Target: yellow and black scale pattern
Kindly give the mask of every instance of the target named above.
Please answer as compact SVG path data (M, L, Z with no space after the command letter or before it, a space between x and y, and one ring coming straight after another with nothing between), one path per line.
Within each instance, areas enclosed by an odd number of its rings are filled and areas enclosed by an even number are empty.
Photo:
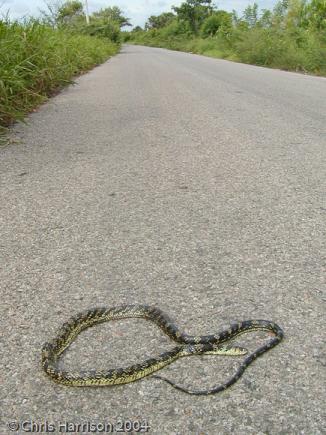
M192 355L213 354L238 356L246 354L247 350L237 346L227 346L227 342L242 334L257 330L264 330L273 334L273 338L246 357L232 377L225 383L206 390L190 390L177 385L173 382L160 376L153 376L167 382L177 389L192 395L205 395L214 394L224 390L234 384L241 376L245 370L256 358L275 346L282 340L284 335L282 329L276 324L270 321L262 320L248 320L233 324L229 328L214 335L198 336L191 336L181 332L168 316L156 307L145 305L124 305L111 308L102 307L88 310L73 317L61 327L56 338L52 341L44 344L42 351L42 366L47 375L51 377L55 382L70 386L106 386L129 383L135 381L151 374L170 364L181 357ZM148 359L140 364L135 364L128 367L104 371L88 370L90 371L70 372L64 371L59 368L59 360L61 355L75 339L79 333L87 328L107 321L124 319L127 318L143 318L156 324L173 340L179 345L155 358Z

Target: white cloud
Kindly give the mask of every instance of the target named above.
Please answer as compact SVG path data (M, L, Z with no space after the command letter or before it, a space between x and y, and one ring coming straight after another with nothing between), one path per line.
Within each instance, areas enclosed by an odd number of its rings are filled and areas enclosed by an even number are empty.
M103 7L118 5L130 19L133 25L139 25L143 26L145 22L150 15L157 15L163 12L170 11L173 5L179 5L185 0L88 0L89 8L90 12L96 11ZM9 10L11 18L19 18L23 16L30 15L38 16L40 9L45 9L46 5L44 0L16 0L0 0L0 6L2 3L1 13ZM230 11L234 9L241 13L248 4L252 4L255 0L216 0L215 2L220 9L224 9ZM277 0L258 0L257 2L261 8L272 8Z

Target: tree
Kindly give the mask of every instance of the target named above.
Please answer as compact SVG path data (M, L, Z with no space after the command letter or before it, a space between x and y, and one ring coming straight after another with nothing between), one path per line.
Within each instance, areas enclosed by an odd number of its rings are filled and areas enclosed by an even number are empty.
M159 29L164 27L170 23L174 18L175 20L175 15L171 12L167 12L169 13L163 13L157 16L150 16L148 20L145 25L145 29L148 30L155 29Z
M288 7L285 19L286 23L286 27L292 31L298 31L300 27L301 28L307 27L306 26L306 19L305 0L289 0Z
M199 29L204 20L213 12L212 0L188 0L183 3L178 7L173 6L172 9L176 12L178 19L188 22L193 33L198 34Z
M263 9L261 18L259 20L259 25L263 28L267 28L271 27L272 23L272 13L271 11L267 9Z
M134 33L143 31L142 27L141 26L137 26L133 28L131 32L133 32Z
M204 37L213 36L219 31L222 31L223 33L227 33L231 30L232 26L232 14L222 10L218 10L220 11L213 12L212 15L208 16L205 20L202 26L202 33Z
M115 23L111 21L109 21L106 23L102 23L100 20L96 21L92 20L89 25L83 27L83 33L93 36L97 36L99 37L106 38L114 42L119 42L121 34L119 26Z
M57 20L59 24L71 24L76 21L81 18L79 17L84 17L83 6L83 4L78 0L68 0L59 7L58 13Z
M233 26L234 25L238 25L236 24L240 21L240 17L239 19L237 11L233 9L231 13L232 19Z
M93 36L97 36L107 38L114 42L120 41L121 37L121 27L126 26L131 26L129 19L124 16L120 8L116 6L111 7L103 8L98 11L93 13L91 17L90 23L84 30L84 32Z
M55 27L57 26L58 22L59 9L61 8L62 4L58 1L46 1L45 3L46 9L39 9L41 16L42 21L48 25Z
M259 4L255 3L251 6L252 5L248 5L246 9L244 10L243 17L244 21L248 23L249 27L253 27L257 25L258 19L258 5Z
M56 27L60 25L69 25L79 21L81 17L84 17L83 6L82 2L77 0L68 0L63 2L62 0L48 0L45 4L47 9L45 10L39 9L42 17L42 21L51 26Z
M288 0L280 0L275 6L273 12L273 23L274 27L282 29L286 28L285 27L285 19L288 9L288 4L289 4Z
M126 26L131 26L130 19L125 17L122 11L119 7L115 6L114 6L112 7L103 8L93 14L92 17L97 19L101 19L105 22L113 22L117 24L120 28Z
M278 16L283 17L286 15L288 9L289 1L290 0L281 0L277 2L274 8L274 15Z
M309 26L318 30L326 30L326 0L311 0L311 2L310 3L306 5L306 11L308 24Z

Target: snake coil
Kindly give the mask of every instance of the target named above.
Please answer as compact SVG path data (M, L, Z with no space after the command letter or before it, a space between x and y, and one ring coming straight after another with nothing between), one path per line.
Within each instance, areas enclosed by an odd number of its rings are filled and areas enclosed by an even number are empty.
M205 395L214 394L224 390L234 384L242 375L247 367L258 357L275 346L282 340L284 335L282 329L276 324L270 321L262 320L248 320L232 324L229 329L224 330L214 335L198 336L191 336L181 332L168 316L159 309L153 306L143 305L125 305L111 308L101 307L85 311L73 317L61 327L56 338L50 342L44 344L42 351L42 366L46 374L56 382L62 384L72 386L103 386L130 383L156 372L181 357L192 355L211 354L230 355L234 356L247 354L247 350L237 346L230 347L225 344L241 334L257 330L264 330L275 335L269 341L248 355L231 378L222 384L206 390L190 390L176 384L172 381L157 375L153 376L167 382L177 389L192 395ZM107 321L124 319L127 318L143 318L156 324L179 345L155 358L148 359L141 363L132 365L126 368L111 369L106 371L98 371L94 370L75 372L69 372L59 369L60 356L75 339L79 333L87 328Z

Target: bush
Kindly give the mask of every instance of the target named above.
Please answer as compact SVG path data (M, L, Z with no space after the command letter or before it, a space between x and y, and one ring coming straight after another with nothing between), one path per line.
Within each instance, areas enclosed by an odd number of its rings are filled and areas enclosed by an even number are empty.
M115 43L120 42L121 36L120 27L116 23L112 22L101 22L99 20L92 22L88 25L82 27L81 32L88 35L92 36L96 36L102 38L106 38L111 41Z
M171 22L165 27L157 31L156 36L163 38L175 37L177 36L184 35L184 37L188 37L191 35L191 31L190 27L188 23L183 21L179 21L176 19Z
M296 38L293 34L286 32L281 32L275 29L262 29L256 28L246 33L245 37L234 44L234 51L240 61L265 66L269 66L289 70L309 72L320 74L326 71L326 47L322 47L321 42L316 35L308 31L296 32Z
M205 38L207 37L216 35L217 32L220 31L224 33L229 33L232 28L232 18L231 14L221 10L216 12L205 19L201 29L202 36Z

